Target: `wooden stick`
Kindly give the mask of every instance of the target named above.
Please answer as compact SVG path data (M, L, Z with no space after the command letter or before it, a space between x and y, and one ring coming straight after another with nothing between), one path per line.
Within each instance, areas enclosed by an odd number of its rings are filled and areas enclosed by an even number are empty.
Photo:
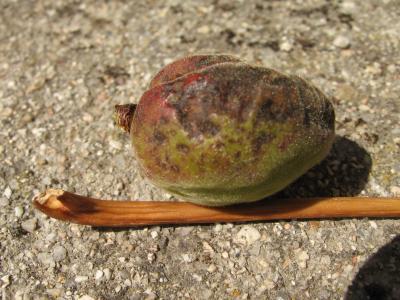
M120 227L141 226L163 224L191 224L202 223L235 222L293 219L310 219L364 217L400 217L400 198L348 197L328 197L314 198L265 200L249 204L218 208L201 206L185 202L135 201L120 201L100 200L82 196L61 190L51 189L33 198L33 202L36 208L51 217L61 220L80 224L103 227Z

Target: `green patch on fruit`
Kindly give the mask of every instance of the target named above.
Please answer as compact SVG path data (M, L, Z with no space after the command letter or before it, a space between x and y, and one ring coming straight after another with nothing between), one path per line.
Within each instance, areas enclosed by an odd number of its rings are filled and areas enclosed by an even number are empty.
M289 122L284 123L270 122L258 123L256 127L254 120L250 118L242 124L238 124L227 116L209 116L221 129L217 135L192 137L175 121L141 130L140 135L133 138L140 164L147 174L154 174L149 178L155 184L184 199L191 199L195 202L210 205L224 205L241 200L241 202L253 201L280 190L320 160L326 149L321 150L321 154L314 152L318 145L311 145L303 132L296 132L297 124ZM155 131L160 132L163 136L167 137L163 143L156 145L149 140ZM259 136L271 136L257 145L253 145ZM286 145L285 150L280 147L288 137L292 137L292 142ZM146 143L139 142L144 139L148 139ZM300 161L298 153L302 153Z

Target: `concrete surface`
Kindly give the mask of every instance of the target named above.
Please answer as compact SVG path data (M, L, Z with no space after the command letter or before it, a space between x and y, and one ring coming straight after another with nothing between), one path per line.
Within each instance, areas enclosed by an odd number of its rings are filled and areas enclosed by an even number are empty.
M231 53L252 62L306 77L333 98L337 117L337 140L328 158L278 196L362 195L391 196L400 194L400 129L399 125L400 65L400 2L396 0L311 1L233 1L221 0L199 1L2 1L0 5L0 284L2 299L344 299L400 299L400 219L359 219L273 222L244 224L219 224L204 226L169 226L113 231L63 223L46 217L31 207L31 197L47 187L57 187L96 197L122 199L172 200L170 196L150 185L139 173L126 135L113 126L112 113L114 104L138 101L153 74L168 62L190 53L207 52Z

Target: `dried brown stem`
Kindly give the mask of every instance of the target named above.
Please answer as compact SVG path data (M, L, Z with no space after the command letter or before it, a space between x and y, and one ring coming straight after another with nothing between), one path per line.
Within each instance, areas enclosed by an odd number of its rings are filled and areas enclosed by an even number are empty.
M141 226L161 224L188 224L226 222L238 222L291 219L309 219L363 217L400 217L400 198L346 197L329 197L294 199L279 199L262 201L250 204L219 208L204 207L184 202L136 201L120 201L100 200L82 196L60 190L51 189L33 198L35 207L50 217L66 221L80 224L104 227L118 227Z

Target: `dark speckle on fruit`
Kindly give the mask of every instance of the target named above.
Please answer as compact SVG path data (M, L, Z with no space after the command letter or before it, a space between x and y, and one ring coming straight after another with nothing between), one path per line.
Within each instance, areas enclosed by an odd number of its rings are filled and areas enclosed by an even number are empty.
M159 145L163 144L166 141L167 137L161 132L157 130L155 130L153 135L153 139L156 144Z
M188 146L185 144L177 144L176 147L178 151L186 154L188 153L190 149L189 146Z
M264 144L270 143L275 137L275 135L274 134L270 134L263 131L263 132L258 133L258 134L252 141L252 148L254 155L258 155L260 152Z

